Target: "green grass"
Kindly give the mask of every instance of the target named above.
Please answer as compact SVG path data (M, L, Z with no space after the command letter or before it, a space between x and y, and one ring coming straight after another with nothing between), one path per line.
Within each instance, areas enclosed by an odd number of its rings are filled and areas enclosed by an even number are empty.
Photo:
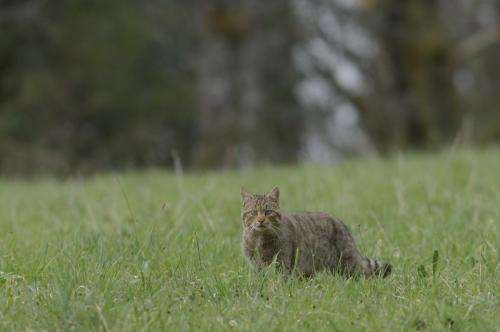
M403 155L387 161L359 160L333 167L311 166L268 168L245 172L193 174L178 178L174 174L159 171L135 172L62 182L50 179L27 181L0 180L0 331L38 330L117 331L165 330L328 331L445 330L500 331L500 150L466 150L429 155ZM319 210L335 214L349 225L362 252L371 257L390 261L394 267L394 274L387 279L352 280L322 272L311 280L285 279L271 270L260 272L247 265L240 252L239 189L241 185L255 191L266 191L279 184L281 190L282 208L290 210Z

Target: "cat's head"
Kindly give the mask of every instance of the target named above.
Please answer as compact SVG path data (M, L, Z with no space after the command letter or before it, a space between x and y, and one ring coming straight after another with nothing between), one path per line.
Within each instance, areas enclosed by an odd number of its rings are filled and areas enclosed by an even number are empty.
M240 193L241 197L241 219L245 229L257 232L273 232L279 227L279 223L281 219L281 214L279 210L279 190L276 186L270 193L262 195L250 193L242 188Z

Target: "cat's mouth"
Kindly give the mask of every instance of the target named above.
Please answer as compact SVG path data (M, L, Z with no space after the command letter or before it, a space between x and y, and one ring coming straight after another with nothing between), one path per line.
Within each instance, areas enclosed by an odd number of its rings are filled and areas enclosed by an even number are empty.
M263 224L261 223L259 224L255 224L253 227L254 230L257 231L263 231L268 228Z

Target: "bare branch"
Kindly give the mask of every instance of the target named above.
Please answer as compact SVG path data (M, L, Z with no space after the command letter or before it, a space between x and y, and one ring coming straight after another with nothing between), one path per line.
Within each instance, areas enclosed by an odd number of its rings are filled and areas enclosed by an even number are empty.
M500 43L500 25L496 25L494 26L480 31L468 37L459 43L455 51L455 64L460 64L476 56L494 46Z

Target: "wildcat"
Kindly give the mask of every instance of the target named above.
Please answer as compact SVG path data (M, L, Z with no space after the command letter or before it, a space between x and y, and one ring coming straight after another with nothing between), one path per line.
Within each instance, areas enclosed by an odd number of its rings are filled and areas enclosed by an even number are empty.
M275 262L279 269L307 277L321 270L328 270L334 272L338 272L347 276L357 276L362 275L366 277L379 276L386 277L392 272L392 267L389 263L385 263L362 256L357 249L353 237L345 224L327 214L316 212L285 212L280 209L279 198L279 190L276 186L270 193L263 195L253 194L241 189L241 219L243 226L242 251L247 260L258 267L266 267Z

